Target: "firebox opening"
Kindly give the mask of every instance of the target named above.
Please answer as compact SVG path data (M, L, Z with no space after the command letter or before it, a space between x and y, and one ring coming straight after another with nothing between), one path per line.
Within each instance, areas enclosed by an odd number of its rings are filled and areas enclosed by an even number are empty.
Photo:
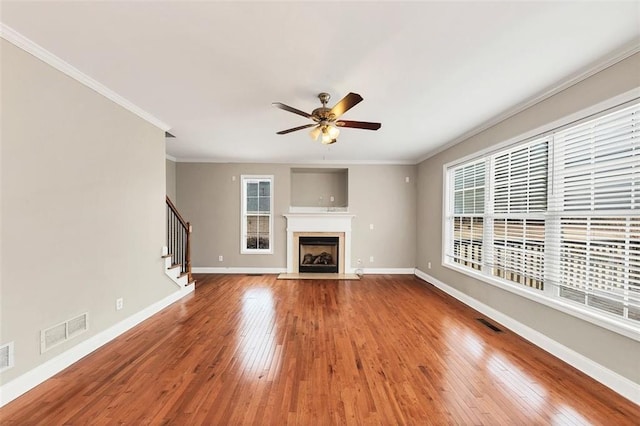
M299 272L332 273L338 273L339 269L339 237L299 237Z

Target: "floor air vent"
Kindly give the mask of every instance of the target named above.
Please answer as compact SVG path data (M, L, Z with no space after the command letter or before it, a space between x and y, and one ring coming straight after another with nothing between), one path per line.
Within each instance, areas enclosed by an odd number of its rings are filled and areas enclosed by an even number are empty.
M488 328L496 332L502 332L503 330L489 322L483 318L477 318L477 322L478 321Z
M14 358L13 341L4 345L0 346L0 372L8 369L14 366Z
M88 313L85 313L56 325L41 331L41 354L52 348L88 330Z

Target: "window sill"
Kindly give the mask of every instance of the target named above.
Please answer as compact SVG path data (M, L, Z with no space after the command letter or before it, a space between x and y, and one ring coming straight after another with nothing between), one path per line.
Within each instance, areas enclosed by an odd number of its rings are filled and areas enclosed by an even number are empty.
M273 254L273 250L241 250L241 254L247 254L254 255L252 254L263 255L268 255Z
M611 331L640 342L640 327L630 324L626 320L592 310L585 307L542 294L535 290L504 283L499 280L451 263L443 262L443 266L493 286L539 303Z

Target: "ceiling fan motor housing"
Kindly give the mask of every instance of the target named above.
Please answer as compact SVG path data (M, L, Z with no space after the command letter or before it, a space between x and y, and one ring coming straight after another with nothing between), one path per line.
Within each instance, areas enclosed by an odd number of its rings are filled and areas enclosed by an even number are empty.
M315 109L311 113L313 120L321 124L328 124L328 122L335 121L335 114L331 114L331 109L326 106L330 99L330 95L325 92L321 92L318 96L323 106Z

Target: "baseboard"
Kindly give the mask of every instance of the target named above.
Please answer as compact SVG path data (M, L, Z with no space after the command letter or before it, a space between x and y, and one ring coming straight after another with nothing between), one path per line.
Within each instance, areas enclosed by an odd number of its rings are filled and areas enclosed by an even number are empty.
M192 273L213 274L275 274L286 273L286 268L269 268L247 267L192 267ZM409 274L413 275L415 272L415 268L363 268L363 274ZM357 269L352 267L348 273L355 273Z
M563 345L543 334L492 308L416 268L415 275L421 279L431 284L465 304L498 322L525 339L571 365L619 394L635 403L640 405L640 385L601 365L579 353Z
M362 268L363 274L373 274L371 275L380 274L387 274L408 275L413 275L415 272L415 268Z
M109 328L95 335L53 358L0 387L0 407L1 407L35 387L102 346L183 297L194 291L195 285L191 284L125 319Z
M286 272L286 268L279 268L243 267L192 267L192 273L213 274L278 274Z

